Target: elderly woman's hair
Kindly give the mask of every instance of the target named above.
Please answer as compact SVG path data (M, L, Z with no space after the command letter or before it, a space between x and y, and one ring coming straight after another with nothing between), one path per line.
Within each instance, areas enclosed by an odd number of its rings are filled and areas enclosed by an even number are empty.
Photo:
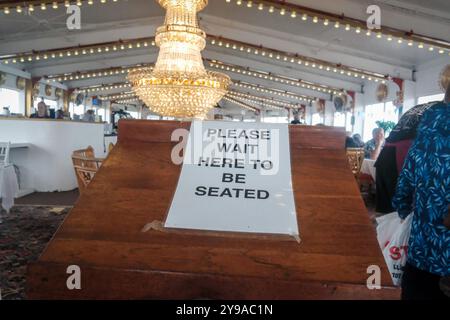
M374 128L372 132L373 136L374 135L383 130L383 128L377 127L378 128Z

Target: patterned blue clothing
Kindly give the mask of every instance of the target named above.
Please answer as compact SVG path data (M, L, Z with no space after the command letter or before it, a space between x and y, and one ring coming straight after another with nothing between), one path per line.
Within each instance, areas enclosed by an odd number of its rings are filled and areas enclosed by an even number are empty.
M428 109L423 115L419 125L417 137L408 154L398 180L396 193L393 199L393 206L398 211L400 218L405 218L408 214L414 213L409 243L408 262L417 268L437 275L450 276L450 231L443 225L443 219L448 215L450 200L450 104L441 102Z

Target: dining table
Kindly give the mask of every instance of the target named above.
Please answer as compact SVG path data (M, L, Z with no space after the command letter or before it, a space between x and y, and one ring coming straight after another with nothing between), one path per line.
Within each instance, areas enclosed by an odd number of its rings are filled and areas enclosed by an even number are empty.
M372 177L375 182L376 180L376 169L375 164L376 160L368 159L364 159L362 164L360 172L371 176Z

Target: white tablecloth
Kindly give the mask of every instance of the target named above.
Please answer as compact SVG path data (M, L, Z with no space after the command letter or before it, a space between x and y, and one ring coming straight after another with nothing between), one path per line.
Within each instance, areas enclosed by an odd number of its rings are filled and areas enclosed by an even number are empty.
M2 202L2 206L8 213L14 204L14 200L19 190L16 173L13 165L9 165L4 167L0 167L0 197Z
M376 169L374 165L376 161L377 160L368 159L364 159L363 164L362 162L361 171L359 172L366 174L371 175L375 182L376 176Z

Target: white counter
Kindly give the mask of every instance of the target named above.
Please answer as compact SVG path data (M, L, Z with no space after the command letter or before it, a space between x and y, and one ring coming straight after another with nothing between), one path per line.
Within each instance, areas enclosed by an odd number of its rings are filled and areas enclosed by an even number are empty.
M0 142L27 143L28 148L12 148L10 155L10 161L19 167L21 184L21 189L32 189L40 192L67 191L78 187L71 159L72 151L79 149L83 149L91 145L94 149L97 157L106 157L106 149L104 143L104 123L92 123L57 120L25 119L8 119L2 118L0 122Z

